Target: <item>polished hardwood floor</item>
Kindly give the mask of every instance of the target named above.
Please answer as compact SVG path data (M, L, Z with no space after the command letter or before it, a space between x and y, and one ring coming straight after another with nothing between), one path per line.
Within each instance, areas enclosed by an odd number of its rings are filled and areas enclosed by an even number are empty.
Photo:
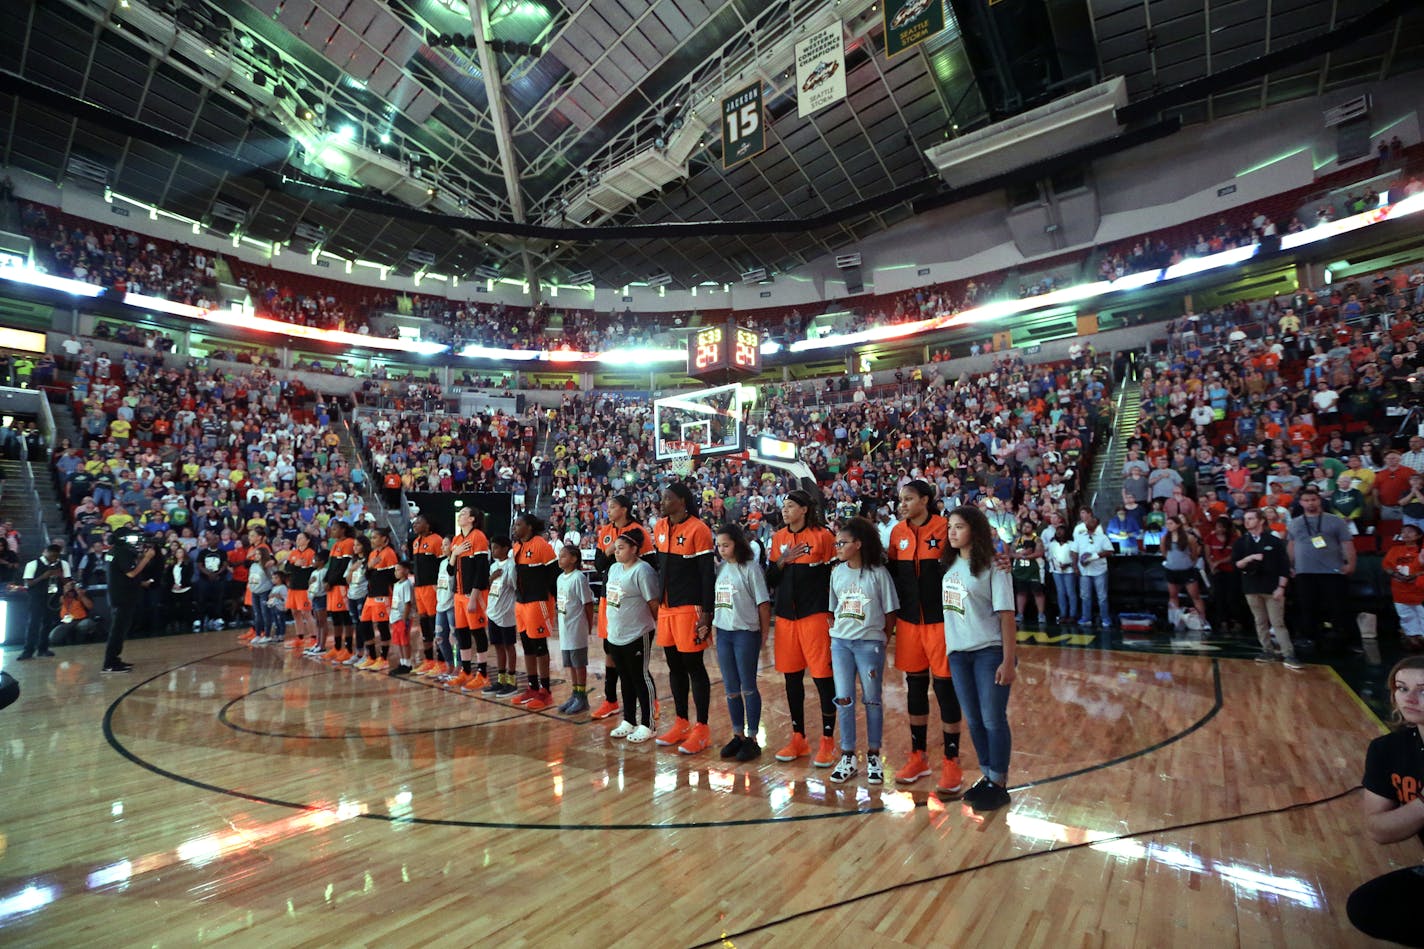
M245 648L226 632L136 641L127 650L134 674L99 677L100 646L69 647L56 659L5 666L22 681L22 699L0 715L0 943L7 946L168 945L354 946L589 945L1101 946L1366 945L1343 916L1346 896L1361 880L1420 860L1417 844L1377 847L1362 839L1355 786L1378 721L1326 666L1298 674L1241 660L1025 645L1011 707L1016 791L1010 808L986 817L931 795L928 778L912 789L829 784L826 771L772 759L787 730L781 685L763 662L764 758L746 765L609 740L608 726L446 692L426 684L326 667L274 648ZM890 674L885 750L893 768L907 752L903 686ZM726 740L726 710L714 669L713 738ZM972 781L974 755L966 736L963 759Z

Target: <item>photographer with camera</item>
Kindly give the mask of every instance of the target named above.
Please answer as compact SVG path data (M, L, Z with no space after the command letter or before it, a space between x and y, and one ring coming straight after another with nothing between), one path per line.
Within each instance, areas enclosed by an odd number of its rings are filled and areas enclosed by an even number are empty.
M50 644L63 645L73 645L86 641L98 626L93 614L94 609L92 600L85 589L76 578L64 581L60 601L59 622L49 633Z
M55 654L49 649L49 631L58 623L62 585L71 578L69 564L62 559L63 547L58 543L51 543L45 548L40 557L26 564L23 574L23 582L29 594L29 619L24 648L18 659L24 661L39 657L50 657Z

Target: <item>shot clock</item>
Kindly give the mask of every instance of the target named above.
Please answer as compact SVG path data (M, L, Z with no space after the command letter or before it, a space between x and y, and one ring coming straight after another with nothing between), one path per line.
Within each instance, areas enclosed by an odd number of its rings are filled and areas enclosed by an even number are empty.
M761 372L761 338L756 330L730 324L699 327L689 337L687 372L689 376L699 379L722 379L728 376L752 376Z

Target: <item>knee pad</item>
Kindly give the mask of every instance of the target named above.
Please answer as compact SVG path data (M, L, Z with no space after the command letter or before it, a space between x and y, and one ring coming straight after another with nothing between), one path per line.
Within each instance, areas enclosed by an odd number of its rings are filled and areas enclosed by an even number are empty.
M475 648L478 653L484 653L488 651L489 647L489 639L487 630L484 626L472 630Z
M530 637L526 634L521 634L523 650L526 657L545 657L549 655L549 651L548 640L544 638L534 638Z
M472 638L470 629L460 627L455 628L455 636L459 649L464 650L469 650L472 646Z
M941 712L942 721L949 724L955 724L962 720L962 713L952 679L936 678L933 683L935 693Z
M930 679L929 673L911 673L906 675L907 685L907 714L914 716L929 715L929 702L928 698Z
M436 617L432 616L419 616L419 624L423 635L427 640L433 635L435 628Z

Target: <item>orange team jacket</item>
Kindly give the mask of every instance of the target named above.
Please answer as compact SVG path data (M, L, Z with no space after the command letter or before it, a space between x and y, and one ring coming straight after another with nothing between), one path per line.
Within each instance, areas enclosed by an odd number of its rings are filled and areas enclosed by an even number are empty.
M924 524L917 527L903 519L892 527L887 555L900 606L899 617L907 623L928 624L942 623L941 592L944 570L941 559L947 544L947 519L933 513Z
M326 579L328 588L347 586L347 571L355 555L356 550L355 541L350 538L343 538L334 544L329 556Z
M465 535L456 534L452 541L452 555L456 567L455 572L456 590L458 594L467 596L473 593L489 589L489 572L490 565L489 542L483 531L476 529Z
M652 541L662 588L661 604L668 607L690 606L702 608L710 617L715 605L715 566L713 562L713 536L707 525L698 518L689 516L675 525L665 518L659 520L654 527Z
M613 544L619 534L635 527L643 533L643 542L639 551L640 557L647 557L654 553L653 537L648 529L634 520L620 529L611 523L600 526L596 532L594 566L599 576L605 578L609 568L615 561L613 553Z
M517 542L513 546L515 561L516 603L529 603L542 602L554 597L559 569L555 552L547 540L538 535L527 541Z
M368 593L373 598L390 598L395 580L395 568L398 562L398 557L393 547L387 546L368 555L367 568Z
M770 563L766 573L768 585L774 587L773 612L778 618L799 619L829 611L829 593L831 572L837 560L833 536L825 527L808 527L795 533L783 527L773 535L768 556ZM784 551L807 544L810 552L796 554L782 564L777 563Z
M413 564L413 585L417 587L434 587L438 581L438 571L442 559L441 554L444 539L432 532L422 537L412 535L410 545Z

